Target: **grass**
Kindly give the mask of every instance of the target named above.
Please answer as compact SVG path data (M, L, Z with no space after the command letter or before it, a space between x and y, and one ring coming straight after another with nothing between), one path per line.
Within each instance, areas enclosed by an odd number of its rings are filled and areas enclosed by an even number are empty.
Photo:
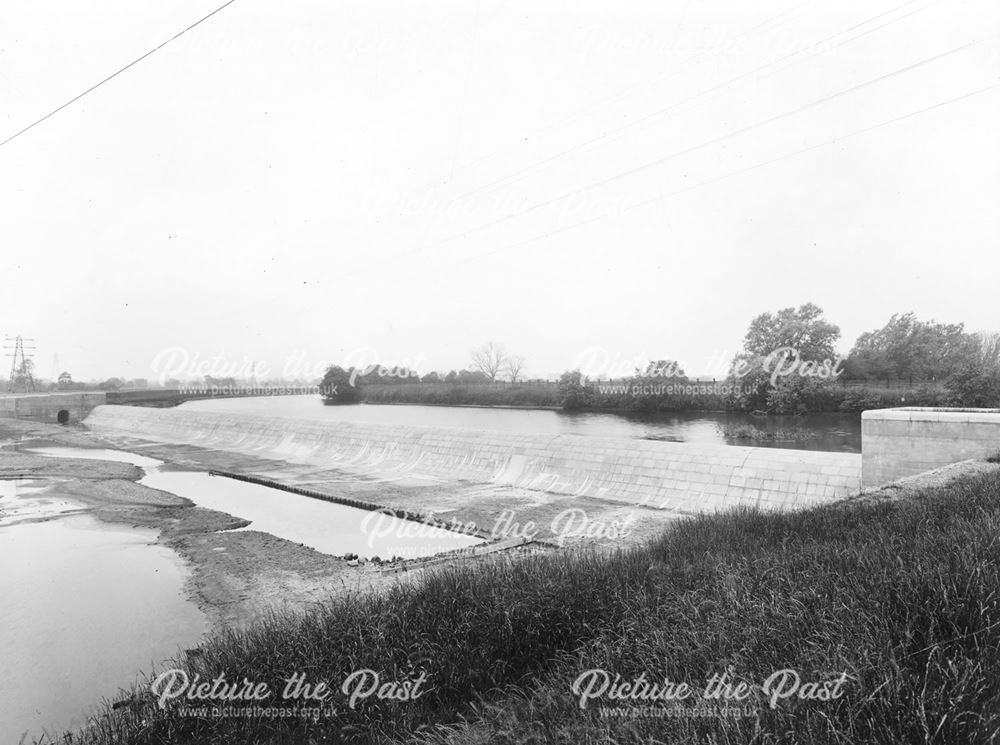
M750 424L731 424L722 426L721 430L724 437L738 439L747 439L757 441L796 441L817 438L821 436L819 432L808 430L765 430Z
M603 743L996 743L1000 718L1000 474L972 476L897 502L849 502L797 513L769 514L747 511L683 520L650 544L610 553L566 552L442 570L424 582L375 595L339 599L304 615L278 615L249 629L218 634L182 664L193 674L270 682L273 690L297 670L337 685L354 669L371 668L394 680L426 672L430 689L414 702L365 702L322 720L181 717L173 707L161 712L148 698L106 713L73 743L255 743L406 742L474 744L528 742ZM792 667L807 678L852 675L841 698L830 701L783 701L774 709L758 704L751 718L603 718L598 701L581 711L569 687L582 671L599 667L628 679L640 674L698 685L713 673L731 669L736 677L759 683L776 670Z

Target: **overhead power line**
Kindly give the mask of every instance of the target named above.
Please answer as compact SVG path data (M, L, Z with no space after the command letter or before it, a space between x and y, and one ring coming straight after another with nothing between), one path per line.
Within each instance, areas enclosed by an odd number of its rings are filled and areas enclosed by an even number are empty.
M1000 83L996 83L959 96L847 133L743 168L642 201L625 208L622 212L627 212L727 180L764 167L891 125L1000 88ZM488 251L465 257L445 266L445 268L461 264L476 258L481 258L536 242L566 231L582 227L608 218L608 214L601 214L594 217L562 227Z
M498 185L509 185L551 163L579 152L591 152L600 146L619 138L622 133L647 126L652 120L665 117L684 105L748 79L764 80L789 66L781 64L807 51L800 49L771 62L762 65L647 114L626 124L586 140L483 185L460 194L456 199L463 199L491 190ZM856 30L894 12L921 0L907 0L903 3L813 43L811 56L822 53L827 42ZM837 47L843 46L925 10L936 4L940 0L931 0L931 2L840 42ZM771 67L775 68L765 75L757 77L759 73Z
M118 76L209 19L238 0L228 0L228 1L157 46L100 81L84 91L7 138L0 143L0 147L4 146L32 129Z
M667 80L679 74L690 65L707 59L710 55L704 52L687 58L675 66L669 66L625 88L591 103L559 120L548 124L478 157L454 169L448 177L440 177L417 187L406 196L411 199L437 186L439 182L445 182L457 174L468 170L508 150L521 145L531 138L575 121L593 111L602 109L608 104L622 100L637 93L653 82L662 78ZM804 0L791 8L781 12L734 35L732 41L753 35L782 19L789 20L801 14L829 4L833 0L822 0L811 9L803 11L804 6L812 4L816 0Z
M950 56L961 52L997 37L996 33L989 36L958 46L911 64L880 75L848 88L763 119L703 142L656 158L634 167L574 190L566 192L453 235L391 256L386 260L396 260L438 247L531 213L567 198L587 192L618 180L714 145L808 110ZM365 271L376 267L371 266L358 270Z

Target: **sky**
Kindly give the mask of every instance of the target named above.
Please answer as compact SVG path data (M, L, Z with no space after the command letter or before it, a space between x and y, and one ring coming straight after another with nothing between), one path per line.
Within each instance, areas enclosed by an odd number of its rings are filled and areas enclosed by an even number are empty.
M327 363L403 365L425 371L467 367L473 349L493 339L524 359L529 377L550 377L577 366L599 377L626 373L648 359L678 359L689 374L723 374L753 316L814 301L841 330L844 353L860 333L882 326L896 311L965 325L970 330L999 330L1000 210L1000 7L991 0L812 0L627 2L343 2L238 0L105 84L0 147L0 335L34 338L36 371L47 378L67 369L76 380L246 373L286 378L319 376ZM161 3L6 0L0 12L0 141L5 140L215 10L223 0Z

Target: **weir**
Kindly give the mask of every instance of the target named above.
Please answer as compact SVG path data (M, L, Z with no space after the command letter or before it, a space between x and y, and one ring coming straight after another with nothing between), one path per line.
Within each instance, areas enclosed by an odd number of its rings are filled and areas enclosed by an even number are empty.
M857 454L727 446L710 446L660 441L559 434L549 435L436 427L395 426L303 420L170 409L106 405L95 408L84 422L93 432L129 436L150 441L195 446L380 477L389 476L428 482L489 484L687 512L710 512L744 506L772 510L798 509L841 499L860 490L861 456Z

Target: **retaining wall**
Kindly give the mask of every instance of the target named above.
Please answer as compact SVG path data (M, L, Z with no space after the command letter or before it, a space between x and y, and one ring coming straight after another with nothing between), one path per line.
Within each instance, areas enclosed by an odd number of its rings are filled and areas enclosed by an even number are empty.
M865 411L862 415L863 471L863 485L865 489L883 485L895 480L968 459L980 459L1000 452L1000 409L968 409L906 407Z
M69 423L78 422L85 418L94 407L105 404L105 392L76 392L78 393L31 394L0 396L0 417L6 417L56 423ZM65 412L66 421L59 421L60 412Z
M96 408L84 423L97 432L126 435L148 440L191 445L383 476L394 475L446 482L464 481L501 485L693 512L751 506L767 509L790 509L834 501L859 491L861 455L747 447L712 446L622 438L529 434L447 428L393 426L299 420L208 412L106 405Z

